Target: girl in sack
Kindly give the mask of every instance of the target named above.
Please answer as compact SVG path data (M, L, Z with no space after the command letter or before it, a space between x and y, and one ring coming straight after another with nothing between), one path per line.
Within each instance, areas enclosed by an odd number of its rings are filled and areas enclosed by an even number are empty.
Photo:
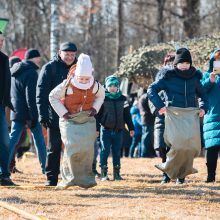
M85 188L92 187L96 185L95 177L92 171L92 166L94 150L94 144L96 137L96 121L93 115L97 114L104 100L105 94L104 88L96 81L95 81L92 73L93 69L91 61L89 56L85 54L81 54L78 59L76 66L71 68L69 77L51 91L49 98L51 105L59 116L60 117L59 124L61 133L61 137L65 147L64 150L61 172L62 181L58 184L58 188L66 188L75 185Z
M167 154L167 160L163 163L155 166L159 169L167 174L170 179L178 179L176 183L180 184L184 183L186 175L198 172L193 167L193 161L195 157L199 155L201 149L200 126L199 117L203 117L207 108L207 96L201 84L202 73L194 67L192 65L192 59L189 50L185 48L181 48L176 51L174 62L174 68L166 70L165 74L160 78L149 86L148 91L148 95L150 100L157 109L158 112L165 115L165 126L164 137L165 143L171 148ZM163 90L166 93L165 101L162 101L158 93Z

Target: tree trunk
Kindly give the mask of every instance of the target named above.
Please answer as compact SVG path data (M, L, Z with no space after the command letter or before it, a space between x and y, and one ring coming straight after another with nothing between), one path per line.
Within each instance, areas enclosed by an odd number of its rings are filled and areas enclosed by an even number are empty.
M117 7L118 13L117 25L116 38L117 45L116 50L117 50L116 57L116 63L118 67L120 63L120 59L123 54L123 0L118 0L118 9Z
M183 23L185 36L189 38L191 38L199 36L200 30L200 15L199 10L200 4L200 0L185 0L185 4L183 7L183 13L184 21Z
M157 12L157 19L158 35L158 42L163 42L164 40L164 27L163 23L164 19L163 15L164 7L166 0L157 0L158 5Z
M58 6L58 1L60 0L51 0L51 26L50 43L50 52L51 58L57 53L59 46L59 23Z

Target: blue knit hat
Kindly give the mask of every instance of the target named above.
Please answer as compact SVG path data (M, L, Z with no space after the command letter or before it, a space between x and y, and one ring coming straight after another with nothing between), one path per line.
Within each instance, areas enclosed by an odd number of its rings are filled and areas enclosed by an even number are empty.
M111 86L112 85L116 85L114 86L119 87L120 83L120 82L119 78L115 75L112 75L108 76L105 80L105 86L106 88Z

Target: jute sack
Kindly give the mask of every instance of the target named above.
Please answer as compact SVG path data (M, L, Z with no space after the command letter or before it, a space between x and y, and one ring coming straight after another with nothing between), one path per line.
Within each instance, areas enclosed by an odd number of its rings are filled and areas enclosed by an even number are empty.
M167 112L165 116L165 121L164 142L171 148L167 154L167 161L161 164L155 166L164 172L172 179L180 178L184 178L190 174L199 172L193 168L193 162L194 158L200 154L201 146L200 128L199 113L199 109L195 108L186 108L168 107Z
M64 152L63 156L61 172L62 180L58 185L60 187L67 188L65 187L76 185L81 187L88 188L96 185L95 177L92 171L92 166L94 151L94 144L96 137L96 122L94 117L89 117L87 112L80 112L71 119L70 120L66 120L62 118L60 120L60 127L61 137L64 144Z

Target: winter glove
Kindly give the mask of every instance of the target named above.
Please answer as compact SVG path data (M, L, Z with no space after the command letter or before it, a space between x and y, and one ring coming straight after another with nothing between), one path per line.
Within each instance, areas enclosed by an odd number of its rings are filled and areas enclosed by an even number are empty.
M51 123L48 121L50 120L42 119L40 122L43 127L46 128L46 129L51 127Z
M87 116L91 117L96 115L97 113L95 108L91 107L89 111L89 115Z
M37 126L38 120L30 120L26 122L28 123L27 124L30 129L35 128Z

